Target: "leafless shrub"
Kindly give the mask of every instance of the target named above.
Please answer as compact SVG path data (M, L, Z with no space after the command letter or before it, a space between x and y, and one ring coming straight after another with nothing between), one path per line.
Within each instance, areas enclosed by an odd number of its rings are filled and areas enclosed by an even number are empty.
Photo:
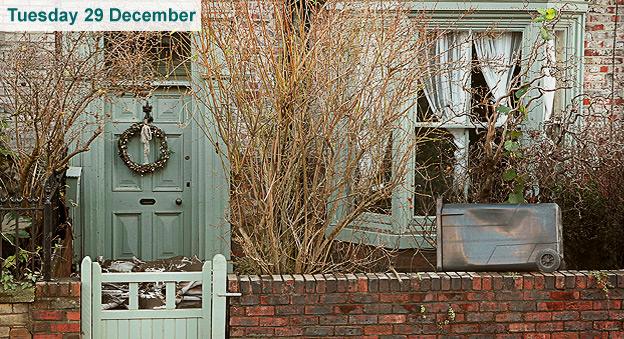
M114 37L105 33L47 33L7 34L7 43L2 48L0 59L0 105L1 161L0 192L35 199L42 199L48 178L64 173L73 157L88 150L93 141L103 132L103 126L109 115L102 105L110 97L124 92L145 95L151 90L151 84L146 80L154 78L153 46L145 42L153 40L150 33L120 34ZM66 239L56 258L65 257L66 272L71 264L71 225L64 220L65 212L62 189L55 198L53 222L60 227L53 233ZM41 245L41 221L34 217L28 230L29 235L23 248L34 249Z
M527 156L524 165L534 169L535 180L539 185L539 201L555 201L562 207L566 261L570 268L591 269L603 269L618 268L624 265L624 247L621 240L624 235L624 170L624 128L621 117L600 103L600 98L591 98L592 104L583 108L581 113L578 108L571 108L557 120L552 122L544 133L536 133L533 137L534 147L526 150Z
M90 145L102 131L103 124L108 115L101 105L94 105L96 101L122 92L141 93L150 89L145 81L153 76L147 48L127 48L128 45L142 46L148 34L125 34L122 39L109 39L102 33L32 34L14 35L0 59L0 86L5 91L0 98L0 105L5 113L3 117L7 124L7 139L17 173L18 186L23 196L40 197L44 182L54 173L64 170L72 157L89 149ZM108 45L105 51L104 42Z
M422 19L407 20L400 8L388 11L368 6L338 6L346 2L328 1L321 5L302 2L293 6L281 1L260 2L210 3L201 37L197 43L200 63L205 70L205 88L197 97L204 100L208 112L205 117L208 134L224 156L230 176L230 219L233 229L233 239L243 249L247 267L258 273L303 273L324 272L345 266L353 256L337 255L335 238L339 232L367 212L386 213L393 190L408 183L404 181L413 146L417 143L409 119L425 63L414 56L422 53L427 44L425 37L415 38L427 22Z

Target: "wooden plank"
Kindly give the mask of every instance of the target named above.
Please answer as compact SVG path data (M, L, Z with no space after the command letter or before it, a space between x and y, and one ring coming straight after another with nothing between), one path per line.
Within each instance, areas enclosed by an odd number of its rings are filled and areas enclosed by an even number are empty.
M129 336L129 320L125 319L121 320L117 320L117 333L118 337L116 338L131 338L131 336Z
M166 319L164 320L163 331L163 337L169 339L173 339L175 334L175 320L171 319Z
M98 339L101 338L105 338L107 337L102 335L102 329L103 329L101 316L102 314L101 296L102 282L101 283L102 274L100 265L96 262L92 264L92 311L92 338Z
M197 335L199 334L198 330L198 326L199 322L197 318L188 318L186 321L186 328L187 338L190 339L197 339L201 338Z
M202 267L202 272L203 276L202 281L202 317L201 321L199 325L199 337L209 339L211 338L211 331L212 323L211 325L212 317L211 319L212 309L212 261L206 261Z
M167 282L166 285L166 308L167 310L171 310L175 309L176 305L175 303L176 297L176 287L175 282Z
M129 283L129 303L128 309L131 310L138 310L139 305L138 302L138 283Z
M91 330L92 326L92 307L91 309L92 301L92 260L87 256L82 260L80 273L81 275L81 326L82 338L87 339L92 339L92 334Z
M140 320L132 319L134 320L129 320L129 338L141 338L142 322L144 320Z
M212 318L211 322L212 334L213 339L225 339L226 323L226 302L227 298L225 296L226 292L227 266L227 262L224 256L220 254L216 254L213 259L212 293Z
M187 321L189 321L189 319L176 319L175 322L175 338L178 339L192 339L187 336Z
M139 321L141 325L141 338L144 339L152 339L153 327L154 320L150 319L140 319Z
M131 273L103 273L101 280L103 282L135 282L139 283L144 282L163 282L198 281L202 279L202 272L133 272Z
M118 332L118 320L107 320L102 322L101 322L103 326L104 330L104 336L100 338L114 339L117 336Z
M161 318L157 320L153 319L152 322L152 339L171 339L164 336L164 323Z
M201 318L203 315L202 309L190 309L160 310L153 310L109 310L101 312L101 319L111 320L120 319L164 319L169 318L173 319L186 318Z

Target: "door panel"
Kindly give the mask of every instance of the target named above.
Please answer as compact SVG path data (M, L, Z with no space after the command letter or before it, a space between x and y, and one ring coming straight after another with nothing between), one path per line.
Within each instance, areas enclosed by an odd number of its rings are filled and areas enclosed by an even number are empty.
M184 125L181 119L189 101L180 91L162 90L155 93L149 100L153 108L154 125L165 132L170 153L170 157L165 167L152 174L139 175L129 170L118 155L117 144L120 135L133 123L143 120L142 102L134 98L124 97L113 100L110 104L113 120L107 127L105 151L106 159L113 159L107 163L106 175L109 189L107 196L107 208L105 256L116 259L130 258L135 256L143 260L149 260L181 255L191 255L191 238L184 235L190 234L190 195L191 169L190 160L192 129ZM140 136L135 136L128 145L128 153L134 162L143 163L143 145L140 141ZM160 155L160 139L154 138L150 143L149 161L154 162Z
M140 102L134 98L130 97L123 97L119 98L115 98L114 103L111 110L112 114L112 118L114 122L137 122L137 113L142 113L142 108Z
M178 123L182 121L183 115L182 116L183 110L180 106L180 100L177 98L161 98L157 103L154 108L155 112L153 114L156 120L163 122L169 122Z
M114 258L130 258L134 255L140 257L140 246L142 218L140 213L114 213L112 229L113 233L113 240Z
M154 252L156 256L161 258L179 255L184 252L184 232L184 222L182 213L172 212L173 213L160 212L154 213L154 227L153 231L154 239Z
M153 174L153 186L151 190L165 192L170 191L183 192L184 188L184 161L183 157L184 151L184 136L181 134L167 134L167 139L169 150L171 151L170 158L166 167L159 171Z
M141 192L142 190L143 181L141 177L133 174L126 166L119 156L115 152L117 148L116 144L111 146L111 150L107 156L113 156L113 169L112 173L113 181L112 179L113 185L112 190L115 192ZM128 144L128 154L134 159L142 159L143 153L140 144L137 140L134 140ZM113 136L113 142L119 139L121 133L115 133Z

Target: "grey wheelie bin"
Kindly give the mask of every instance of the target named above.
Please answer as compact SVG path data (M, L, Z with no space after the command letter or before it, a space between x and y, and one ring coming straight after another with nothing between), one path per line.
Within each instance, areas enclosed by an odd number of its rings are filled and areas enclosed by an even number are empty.
M440 199L437 208L437 270L444 271L521 271L539 270L545 272L552 272L560 268L563 262L563 251L561 229L561 213L558 205L553 203L531 204L442 204Z

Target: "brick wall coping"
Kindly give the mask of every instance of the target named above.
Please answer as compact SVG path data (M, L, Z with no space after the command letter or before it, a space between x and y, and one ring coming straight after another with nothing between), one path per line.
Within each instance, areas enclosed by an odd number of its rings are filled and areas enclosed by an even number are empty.
M531 272L447 272L387 273L327 274L261 275L244 275L228 274L228 289L232 292L241 292L245 294L255 294L270 293L274 290L282 290L284 285L291 285L294 290L321 292L318 285L323 285L322 290L328 292L364 292L403 291L492 290L527 289L568 289L603 288L607 282L608 288L624 288L624 269L619 270L583 271L570 270L551 273Z
M80 295L80 280L76 279L64 278L64 279L49 281L40 281L35 284L35 296L38 297L68 297L66 296L79 297Z

